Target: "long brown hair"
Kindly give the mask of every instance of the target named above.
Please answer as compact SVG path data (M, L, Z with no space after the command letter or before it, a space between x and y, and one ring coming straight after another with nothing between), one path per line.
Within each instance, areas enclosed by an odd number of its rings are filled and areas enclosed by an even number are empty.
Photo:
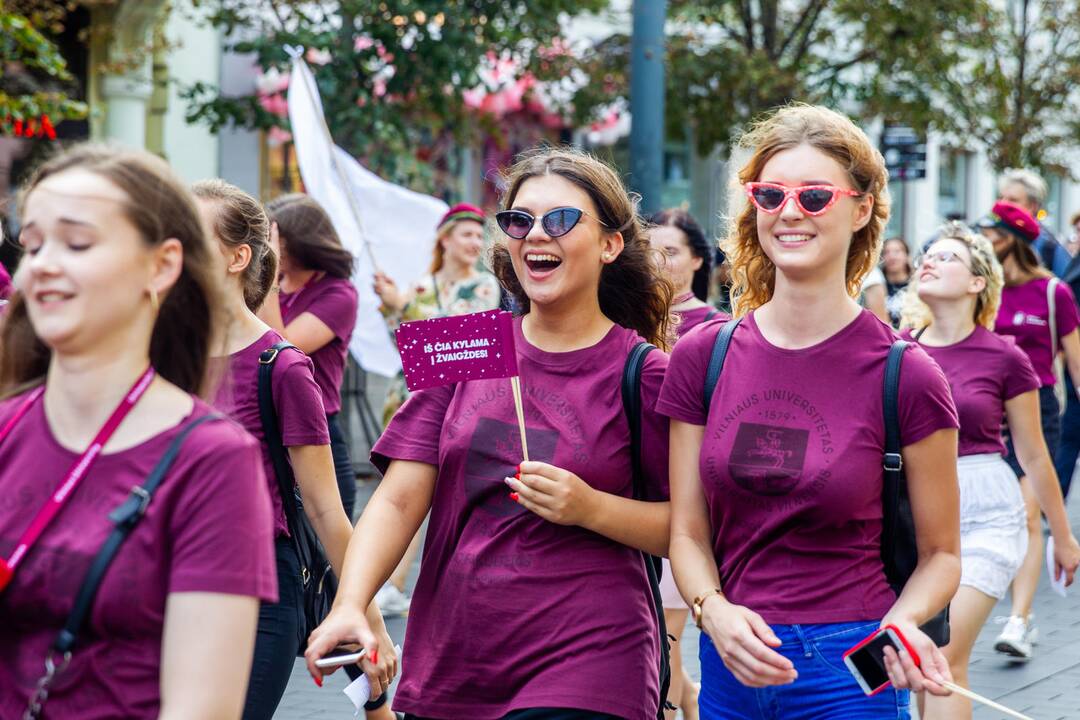
M251 259L242 274L244 302L253 313L261 307L277 277L278 269L278 260L269 242L269 221L265 212L257 200L239 188L218 178L196 182L191 189L197 198L212 202L214 207L214 233L219 240L232 249L244 244L251 248Z
M183 249L183 264L179 278L160 301L160 309L153 328L149 351L152 365L163 378L191 394L207 391L207 371L212 339L221 319L222 301L213 248L207 239L193 198L163 160L145 152L88 144L63 152L40 167L29 180L20 195L20 212L27 197L45 178L78 168L112 182L129 197L122 210L148 246L154 247L173 237L180 241ZM16 394L44 380L52 352L34 332L24 300L17 293L9 305L0 341L0 397Z
M1010 287L1023 284L1037 278L1049 278L1053 275L1042 266L1034 250L1027 240L1008 230L999 227L991 229L1012 240L1012 244L1002 252L996 254L999 261L1003 264L1007 258L1012 257L1019 271L1011 281L1007 274L1005 278L1005 286Z
M878 261L882 236L889 214L888 176L883 157L863 132L846 116L823 107L795 103L781 108L755 124L741 139L740 145L754 152L737 176L740 185L757 180L768 161L780 152L807 144L831 157L847 170L855 190L874 197L872 215L867 225L853 233L847 259L846 282L848 294L855 297L860 293L863 278ZM731 269L733 310L736 316L743 316L771 299L775 288L775 267L762 248L757 234L756 209L748 201L736 218L732 228L722 245Z
M511 207L524 182L534 177L554 174L566 179L587 193L595 205L598 219L608 228L618 229L623 235L624 249L613 262L605 265L601 273L598 291L600 308L604 315L618 325L634 330L644 339L665 349L669 346L669 308L673 293L672 285L661 273L642 221L618 174L606 164L589 154L570 148L545 147L524 153L507 172L503 208ZM532 306L517 277L505 242L497 242L491 252L493 272L525 314Z
M270 220L278 224L282 247L292 261L306 269L320 271L337 278L347 279L351 277L355 258L343 245L327 213L315 200L305 194L295 193L279 197L269 202L266 207Z

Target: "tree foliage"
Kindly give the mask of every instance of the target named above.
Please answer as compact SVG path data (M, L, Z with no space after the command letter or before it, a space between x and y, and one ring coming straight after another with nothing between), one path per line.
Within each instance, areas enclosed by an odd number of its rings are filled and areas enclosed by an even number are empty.
M210 22L222 29L237 52L254 54L261 69L289 73L286 45L305 47L323 99L327 119L336 142L390 178L415 180L420 167L451 145L450 139L465 140L479 130L496 133L498 128L467 112L462 93L477 85L480 63L489 53L514 58L523 66L551 75L553 62L541 51L559 38L559 15L599 9L607 0L261 0L200 0L197 4L209 14ZM288 127L280 109L253 94L223 97L215 87L198 84L184 90L189 104L188 120L207 123L213 130L231 124L249 128Z
M983 23L969 29L964 56L954 64L937 63L933 69L937 104L944 119L942 126L962 142L974 139L984 145L992 165L999 170L1010 167L1063 168L1070 166L1066 151L1080 144L1080 28L1080 3L1076 0L1017 0L991 10Z
M45 33L54 32L58 16L56 11L35 12L25 15L5 6L0 12L0 120L4 120L4 129L10 129L10 121L36 120L42 116L49 116L54 124L64 119L76 119L85 117L87 110L85 104L70 98L74 80L67 69L66 63L55 45Z

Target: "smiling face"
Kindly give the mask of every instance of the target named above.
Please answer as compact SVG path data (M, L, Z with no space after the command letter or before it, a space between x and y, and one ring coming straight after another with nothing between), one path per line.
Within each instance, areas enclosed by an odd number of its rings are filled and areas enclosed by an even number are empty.
M873 196L866 193L860 197L840 196L829 209L817 216L806 215L799 207L794 198L789 199L777 213L756 212L757 237L762 249L777 268L778 274L793 280L804 280L845 274L848 251L853 233L866 225L871 219ZM803 144L777 153L764 165L758 180L790 187L809 185L826 185L855 190L847 171L834 158L809 145Z
M450 230L441 237L439 241L443 248L445 262L454 265L469 267L475 266L479 260L484 244L483 226L478 222L471 220L460 220L453 225Z
M147 288L154 285L157 268L154 249L149 247L124 211L130 198L109 180L84 170L72 169L47 177L31 191L26 200L20 242L26 251L17 274L17 283L26 300L28 314L38 337L55 352L76 353L110 342L136 323L144 323L147 337L155 319L147 300Z
M975 298L986 286L986 279L971 272L972 260L971 251L964 242L946 237L933 243L923 256L917 273L919 298L928 303L933 300L948 301L966 298Z
M527 211L537 219L525 239L519 240L507 237L506 241L515 273L530 302L540 307L566 302L597 302L600 274L604 265L615 260L623 246L621 234L605 230L597 221L598 211L587 192L556 173L531 177L522 183L510 209ZM575 226L564 235L553 239L546 233L540 218L551 209L569 206L586 211Z
M649 229L650 244L663 255L662 269L675 288L676 296L691 292L694 274L702 265L704 259L693 255L685 233L677 227L669 225L663 225Z

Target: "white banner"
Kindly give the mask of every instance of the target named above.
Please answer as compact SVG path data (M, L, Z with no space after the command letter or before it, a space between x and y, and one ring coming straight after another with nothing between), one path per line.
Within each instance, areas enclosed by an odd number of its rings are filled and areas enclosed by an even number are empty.
M307 193L327 211L344 245L356 257L356 268L352 280L359 293L358 318L349 347L365 371L393 377L402 368L397 350L378 308L381 302L373 289L373 265L363 242L368 242L380 270L389 275L403 291L417 281L430 266L436 226L449 207L443 201L385 181L365 168L347 152L334 144L324 128L322 104L313 75L305 62L297 57L293 62L288 94L288 108L298 165ZM358 227L347 193L351 194L362 227Z

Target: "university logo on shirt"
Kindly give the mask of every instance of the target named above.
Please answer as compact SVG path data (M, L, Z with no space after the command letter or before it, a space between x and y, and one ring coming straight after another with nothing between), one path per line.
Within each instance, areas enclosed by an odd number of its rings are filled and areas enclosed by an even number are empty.
M1048 326L1048 321L1040 317L1022 312L1016 312L1013 318L1013 325L1017 326L1024 325L1031 325L1043 327Z
M810 431L802 429L745 422L739 425L729 461L729 474L740 487L756 494L770 496L784 495L792 491L798 483L804 464Z

